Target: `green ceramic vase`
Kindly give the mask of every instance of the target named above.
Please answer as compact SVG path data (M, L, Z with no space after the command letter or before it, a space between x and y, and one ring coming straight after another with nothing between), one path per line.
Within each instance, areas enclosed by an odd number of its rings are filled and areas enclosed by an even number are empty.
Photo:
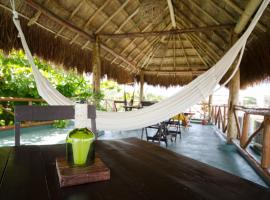
M67 159L68 163L72 166L87 166L93 163L94 162L95 154L95 146L94 148L95 135L93 132L86 128L81 128L83 129L75 129L71 131L68 135L66 139L66 151Z

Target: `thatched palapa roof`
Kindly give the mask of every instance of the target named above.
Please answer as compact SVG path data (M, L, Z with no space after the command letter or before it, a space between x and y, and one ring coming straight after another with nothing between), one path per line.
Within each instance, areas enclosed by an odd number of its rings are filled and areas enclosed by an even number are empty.
M172 0L172 8L168 5L166 0L151 1L162 4L163 9L158 11L163 19L157 23L151 23L142 12L142 5L147 0L24 0L16 0L16 8L20 15L22 27L31 50L37 56L68 68L75 68L80 72L92 72L91 64L93 44L96 37L100 38L102 67L101 73L121 83L127 83L139 78L140 73L144 74L144 79L148 84L165 86L186 84L215 64L233 44L234 30L249 1L245 0L240 1L236 0ZM241 67L241 82L242 86L267 78L270 74L270 67L269 62L270 58L269 43L270 7L269 5L250 37ZM11 12L9 0L0 0L0 48L7 52L14 48L22 48L17 36L17 32L11 19ZM173 9L175 22L173 23L171 15Z

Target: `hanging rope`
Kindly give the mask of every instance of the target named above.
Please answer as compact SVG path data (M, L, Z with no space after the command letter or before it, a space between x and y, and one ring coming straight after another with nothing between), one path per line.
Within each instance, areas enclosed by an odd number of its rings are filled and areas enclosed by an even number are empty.
M153 105L143 109L127 112L97 112L97 128L101 130L130 130L145 127L163 121L184 111L188 108L202 100L203 98L212 94L216 86L232 65L240 52L240 54L234 71L227 81L223 85L229 82L239 67L247 40L252 31L269 3L270 0L264 0L261 5L246 31L244 33L238 40L214 66L191 82L182 88L183 89L171 97ZM18 15L15 9L14 1L11 1L13 10L13 21L19 33L21 41L27 57L32 68L38 91L41 97L50 105L74 105L74 102L65 97L54 88L52 86L47 79L43 77L35 65L30 51L27 44L19 22Z

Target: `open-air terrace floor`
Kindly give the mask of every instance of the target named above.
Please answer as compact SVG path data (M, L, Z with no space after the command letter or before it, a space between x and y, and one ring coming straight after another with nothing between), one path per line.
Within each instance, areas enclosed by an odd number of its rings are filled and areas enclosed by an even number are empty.
M188 129L183 129L182 138L178 137L176 142L169 142L167 148L164 143L154 145L141 139L141 130L132 131L106 132L100 135L99 140L95 144L96 159L94 164L87 167L79 168L70 167L66 168L63 164L66 153L65 137L72 128L58 130L47 126L46 130L42 131L41 127L22 131L22 145L15 147L0 147L0 199L42 199L46 200L55 199L59 200L74 199L130 199L134 200L141 199L151 199L155 200L170 199L217 199L224 200L233 199L238 200L269 199L270 193L269 188L241 156L233 145L228 145L216 132L214 126L205 126L193 123ZM104 178L106 174L106 181L73 186L79 178L84 182L98 176L84 170L89 169L106 170L101 172L97 171ZM105 163L102 168L99 158ZM79 176L77 173L86 173ZM27 140L32 138L31 143ZM60 187L65 185L70 187Z
M238 152L235 146L227 144L226 142L215 127L211 125L201 125L192 123L191 127L186 129L182 127L182 137L177 136L176 142L171 142L169 139L167 149L179 154L207 164L211 166L243 178L261 185L265 187L269 187L267 185L242 156ZM57 129L50 126L27 128L22 129L21 138L22 145L34 145L59 144L65 142L66 134L74 127L72 125L64 129ZM141 130L137 130L133 131L107 131L99 137L99 140L115 140L132 137L141 138ZM10 146L14 145L14 139L13 130L0 132L0 146ZM160 147L166 148L165 144L161 141ZM149 134L154 134L154 131L148 130ZM145 134L144 139L145 141Z
M169 141L167 148L172 151L207 164L214 167L218 168L227 172L251 181L264 186L268 187L267 185L248 163L238 152L235 146L227 144L226 142L215 127L216 126L208 125L193 124L188 129L182 128L182 137L177 136L176 142ZM134 137L141 138L141 130L134 131L106 132L100 137L100 139L118 139L130 137ZM166 148L165 144L161 142L162 147ZM145 141L145 134L144 139ZM154 135L154 129L153 132Z

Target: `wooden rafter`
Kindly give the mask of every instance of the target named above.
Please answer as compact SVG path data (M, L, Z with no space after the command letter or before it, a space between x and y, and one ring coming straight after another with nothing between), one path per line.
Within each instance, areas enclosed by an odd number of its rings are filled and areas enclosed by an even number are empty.
M244 11L242 8L241 8L236 4L230 0L225 0L226 3L239 14L240 14L241 16ZM257 23L257 27L263 31L264 32L268 31L267 30L267 28L259 22Z
M122 55L126 50L128 50L133 44L136 48L137 46L135 42L135 41L137 41L137 39L136 37L135 39L131 40L128 46L126 46L121 52ZM142 30L139 32L144 32L148 29L151 28L152 25L151 24L147 24L149 25L145 25L147 26ZM112 61L112 63L116 61L117 59L118 58L114 58ZM158 27L158 26L157 24L154 28ZM146 40L144 40L140 43L142 43ZM139 49L135 48L135 50L137 50ZM126 57L129 57L130 53L129 55ZM167 9L166 7L165 11ZM131 53L133 52L132 50ZM148 41L147 39L146 41ZM99 36L100 38L100 35Z
M164 71L160 70L162 71L147 70L143 70L144 74L147 75L152 74L156 75L158 73L160 75L172 75L174 74L180 76L187 76L200 75L206 71L202 70L204 71L195 71L195 70L191 72L192 71L175 70L177 71L168 71L162 70Z
M161 39L160 37L159 40L157 43L156 47L154 48L153 49L151 53L150 52L150 57L146 64L141 66L141 70L142 68L147 69L149 65L152 61L153 57L154 57L156 52L157 52L158 49L160 49L160 44L158 43L162 40Z
M196 27L198 25L192 21L194 20L190 20L190 16L193 16L193 18L199 21L205 26L209 25L201 19L203 18L201 18L195 13L194 12L190 7L185 0L181 0L181 5L182 5L187 9L189 13L188 16L185 12L181 12L180 10L182 16L185 16L185 19L188 19L191 24ZM229 42L225 40L227 39L225 38L217 32L213 30L213 35L215 35L220 41L218 43L212 40L209 36L209 34L204 34L209 41L217 47L217 49L221 49L222 53L224 50L224 45L228 43ZM222 40L222 44L221 42Z
M126 24L135 16L136 16L139 11L139 8L137 8L133 13L128 16L125 20L118 28L115 32L115 33L119 33Z
M111 0L107 0L101 7L97 8L96 9L96 10L93 15L90 16L84 25L82 29L84 30L88 27L91 22L97 15L99 13L111 2ZM82 49L84 49L89 43L89 41L88 41L84 44L86 45L83 45ZM78 38L79 34L76 34L74 38L75 38L75 40Z
M166 55L168 50L168 45L170 40L170 36L169 34L169 39L167 41L166 45L166 49L162 58L161 63L159 66L159 70L161 70L162 67L164 62L164 59Z
M160 38L158 36L156 37L151 41L150 41L146 39L145 39L139 43L142 44L146 41L149 42L147 43L149 44L144 47L140 48L141 49L142 49L139 53L131 62L135 62L145 51L146 50L152 45L153 45L154 42ZM131 51L130 52L127 56L128 58L135 50L138 51L138 49L137 48L133 48L135 49ZM169 24L163 29L165 30L170 27L170 24ZM139 48L139 46L138 47L135 43L135 46ZM137 39L135 38L133 41L134 41ZM139 67L136 64L137 68ZM144 53L146 54L149 52ZM155 26L158 27L158 25Z
M79 10L83 4L84 2L84 0L82 0L76 7L72 12L68 18L68 20L71 20L74 16ZM62 32L65 28L65 26L62 26L60 30L59 30L55 36L56 37L58 37ZM71 44L72 43L76 40L72 40ZM39 11L40 13L42 12L40 11ZM76 39L78 36L76 37L75 35Z
M123 8L124 10L124 7L128 4L130 0L126 0L112 15L104 22L103 23L95 32L95 34L97 34L112 20Z
M206 70L210 68L206 68L204 65L200 64L194 64L190 65L190 68L185 64L185 63L183 64L177 64L176 66L176 70L183 70L190 71L190 69L191 68L196 71L197 70ZM151 63L150 65L149 63L149 69L154 70L169 70L167 71L172 70L174 70L174 66L171 64L167 64L165 67L164 65L161 69L159 65Z
M92 42L94 41L94 37L86 32L80 29L67 21L60 18L42 6L36 2L35 2L31 0L25 0L26 3L37 10L41 11L44 15L61 25L64 26L69 29L83 37L87 40L91 41ZM110 53L114 56L117 57L129 65L136 69L135 65L122 56L116 53L111 49L105 45L101 43L100 45L102 49Z
M186 55L185 49L183 43L183 42L180 35L178 35L178 38L180 42L180 44L184 53L184 56L186 60L188 66L190 69L190 65L187 54Z
M153 44L154 43L150 44L146 45L148 46L142 47L142 51L133 59L134 63L137 59L142 60L142 57L139 56L143 55L141 54L145 52L144 50L146 50L146 53L145 54L147 55L151 49L150 50L148 49L147 51L147 48L152 46ZM171 26L170 22L165 28L164 30L167 29L169 29ZM157 35L153 41L155 40L156 41L161 37L158 37ZM137 62L137 66L138 64L140 62ZM140 43L143 44L143 42Z
M125 53L132 45L137 45L135 43L136 39L135 37L135 39L130 41L128 45L121 51L121 54ZM144 31L151 27L151 24L149 24L141 31ZM116 61L116 59L115 57L112 61L112 63Z
M176 47L176 35L173 35L173 58L174 70L176 70L176 49L175 51Z
M193 38L197 38L196 39L200 45L204 45L207 49L209 52L209 56L211 56L215 58L215 60L218 60L220 56L217 52L217 50L222 51L218 46L212 43L211 42L209 38L205 35L201 35L199 36L193 33L189 35ZM178 20L180 21L182 25L180 26L185 27L189 26L189 22L188 24L187 21L190 22L185 16L182 16L182 17L187 20L184 20L180 17L176 16L177 22ZM205 41L209 41L210 42L205 42ZM212 44L211 46L209 45ZM214 50L213 48L214 46Z
M205 66L208 67L207 61L205 61L196 48L193 44L192 40L190 40L185 34L184 36L187 41L189 41L189 43L190 43L192 47L195 51L199 58L201 59L202 63L204 63Z
M207 32L217 30L221 30L232 29L234 26L234 24L222 24L224 25L219 25L205 26L193 28L174 29L166 31L158 31L140 32L123 33L117 34L98 34L99 37L104 38L113 38L115 39L128 38L146 37L161 36L172 34L176 35L177 34L191 33L198 32Z
M98 8L95 6L96 10L93 14L93 15L89 17L84 26L84 28L85 28L90 25L90 24L95 17L111 2L111 0L106 0L106 1L102 6ZM90 6L93 7L92 3Z
M176 23L175 19L174 8L172 2L172 0L167 0L167 3L169 8L170 16L173 29L174 28L176 28Z
M210 46L209 45L209 44L204 41L203 38L200 37L194 34L190 34L189 37L193 39L192 40L196 41L197 45L200 46L205 53L215 61L219 59L219 56L215 50ZM179 21L181 25L181 27L187 27L188 25L183 19L177 16L176 17L177 21ZM202 48L202 44L204 47Z
M38 20L41 14L41 12L39 11L35 13L35 15L31 18L27 24L29 26L30 26L36 23Z
M119 33L126 24L138 13L139 9L138 7L134 12L130 15L129 16L117 29L115 32L115 33ZM113 63L118 59L116 57L110 62ZM111 39L109 38L105 40L105 43L109 42ZM106 58L107 56L108 55L103 56ZM123 52L119 53L122 54L122 53Z
M219 21L204 9L195 1L193 0L189 0L189 1L194 7L200 11L209 19L217 25L221 24L220 23ZM224 32L228 35L226 36L230 37L231 31L225 29Z

